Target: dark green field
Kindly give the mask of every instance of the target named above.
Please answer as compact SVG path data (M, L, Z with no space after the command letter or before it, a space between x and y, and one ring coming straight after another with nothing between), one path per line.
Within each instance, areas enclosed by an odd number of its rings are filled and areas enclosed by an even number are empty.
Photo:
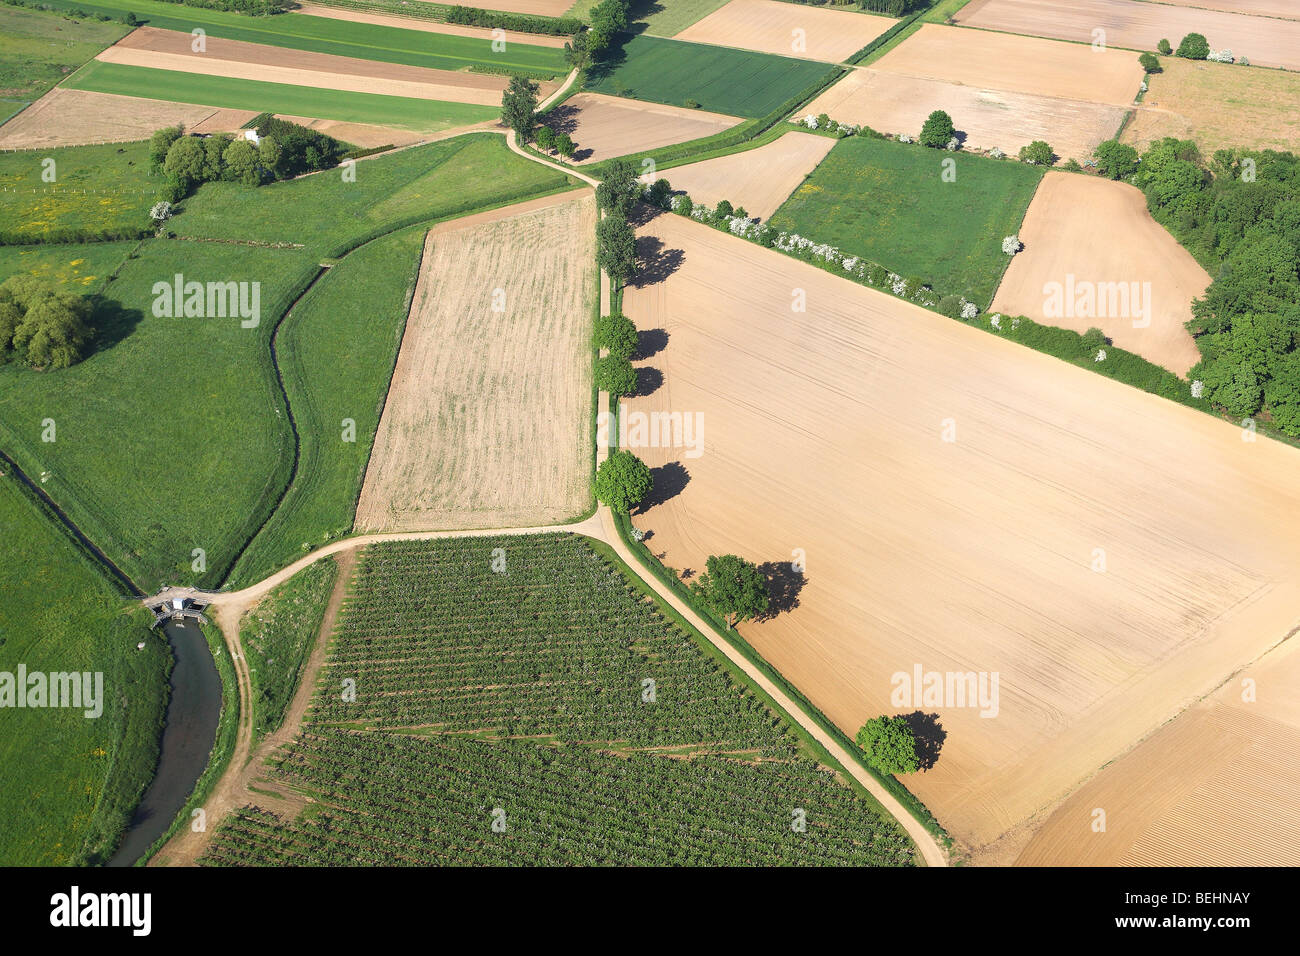
M754 118L768 114L800 92L813 86L829 72L826 64L780 56L639 35L628 40L608 65L590 69L586 88L593 91L683 107L693 98L703 110L736 116Z
M1016 233L1043 171L1017 162L993 160L864 137L841 140L814 171L770 219L771 225L869 259L903 276L922 278L941 294L965 295L983 308L990 303L1008 259L1001 249L1003 237ZM955 181L944 182L942 163L949 158L955 162Z
M0 526L5 534L0 561L0 672L15 673L21 663L31 672L102 672L104 705L101 717L89 718L76 709L0 708L0 865L75 865L104 860L153 775L160 727L167 700L166 672L171 658L165 641L149 632L150 615L141 607L131 616L115 585L81 552L70 537L20 487L8 468L0 465Z
M311 796L312 802L297 820L245 808L222 825L202 862L209 865L580 865L911 865L915 851L905 834L860 790L817 762L810 749L689 634L664 617L640 585L580 536L549 535L393 543L366 548L339 620L309 721L296 741L281 752L276 781ZM342 679L355 679L356 701L341 700Z

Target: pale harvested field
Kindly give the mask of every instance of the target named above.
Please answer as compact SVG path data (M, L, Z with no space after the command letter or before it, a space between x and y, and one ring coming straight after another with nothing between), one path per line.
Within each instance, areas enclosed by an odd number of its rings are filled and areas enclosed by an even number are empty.
M1236 56L1245 55L1255 65L1300 69L1300 20L1284 20L1132 0L974 0L954 16L960 25L1068 40L1091 44L1094 29L1104 28L1108 46L1152 52L1161 38L1167 39L1176 47L1184 35L1193 31L1205 35L1213 50L1231 49Z
M892 27L896 21L882 16L868 16L850 11L822 9L772 0L733 0L676 35L676 39L752 50L779 55L841 63Z
M704 111L649 103L583 91L571 97L545 117L549 125L561 132L568 132L578 146L576 158L579 163L593 162L709 136L738 125L743 119Z
M1123 758L1101 771L1049 818L1017 860L1020 865L1110 866L1115 865L1245 866L1300 866L1300 644L1293 638L1225 683L1219 690L1156 732ZM1092 831L1093 812L1098 808L1106 812L1105 832ZM1254 682L1255 701L1246 701L1247 680Z
M401 16L395 16L324 6L312 3L301 3L293 12L312 16L389 26L410 30L448 35L479 37L490 43L493 32L490 28L448 24ZM570 38L563 36L553 36L512 31L503 31L503 39L508 43L517 43L535 46L562 48Z
M1150 89L1120 139L1143 150L1154 141L1167 136L1195 140L1206 158L1218 149L1239 147L1300 151L1300 74L1276 70L1246 69L1238 66L1161 57L1163 72L1150 76Z
M736 207L743 206L750 216L766 220L781 205L828 153L837 141L832 138L793 131L762 147L700 162L676 167L654 175L643 175L640 180L648 184L661 176L669 180L675 191L686 192L694 201L713 206L725 198Z
M936 24L923 24L921 29L872 65L879 72L895 73L1005 91L1119 106L1130 106L1138 93L1144 73L1133 53L1119 50L1094 51L1089 47L1033 37L968 30Z
M756 562L788 562L802 548L808 567L796 609L740 633L850 736L870 716L916 709L891 703L891 675L912 670L999 672L999 714L986 720L973 709L932 706L947 735L936 766L905 781L960 841L979 848L1046 807L1279 639L1300 620L1300 451L1265 440L1245 444L1230 425L913 306L681 217L661 214L640 229L657 261L676 268L666 280L627 291L625 310L643 330L665 329L668 344L645 363L662 372L664 382L632 409L701 413L705 423L703 456L691 459L683 448L637 448L651 467L680 462L675 495L633 518L671 567L699 571L710 554L736 553ZM795 289L806 292L807 312L791 311ZM941 441L945 418L953 420L956 442ZM1105 550L1106 572L1092 570L1098 547Z
M950 113L959 132L965 134L964 148L972 150L985 150L997 147L1014 157L1021 147L1035 140L1046 140L1061 158L1088 159L1099 143L1114 136L1126 112L1120 107L986 89L862 68L854 70L819 96L804 112L816 115L825 112L837 121L864 124L882 133L917 136L931 111L939 108Z
M308 87L391 95L498 107L509 77L431 69L287 49L208 37L206 53L193 53L189 34L141 27L96 58L108 62L202 74L283 83ZM542 99L559 86L556 82L539 83Z
M346 143L366 149L389 145L396 147L402 147L438 137L406 130L373 125L277 114L281 118L319 131ZM464 132L464 128L455 128L452 133Z
M594 235L596 212L593 192L582 190L445 223L430 230L410 315L357 508L357 531L403 531L540 525L565 520L582 512L590 504L591 320L595 294ZM504 295L504 311L492 311L496 290Z
M1163 2L1179 6L1217 10L1249 15L1295 19L1300 19L1300 6L1293 0L1160 0Z
M1096 325L1115 344L1183 376L1200 360L1200 353L1184 324L1192 318L1191 301L1204 293L1212 278L1178 242L1149 215L1143 193L1132 185L1065 172L1048 172L1039 186L1019 234L1026 247L1013 258L994 299L992 310L1011 315L1025 315L1039 322L1083 332ZM1150 314L1048 316L1045 289L1049 282L1067 286L1067 276L1074 276L1074 289L1083 290L1084 284L1119 283L1131 289L1150 283ZM1150 324L1135 329L1134 320Z
M189 128L213 132L234 131L256 114L248 111L219 109L210 106L176 103L56 87L0 127L0 148L54 147L106 142L125 142L146 139L159 128L180 123Z

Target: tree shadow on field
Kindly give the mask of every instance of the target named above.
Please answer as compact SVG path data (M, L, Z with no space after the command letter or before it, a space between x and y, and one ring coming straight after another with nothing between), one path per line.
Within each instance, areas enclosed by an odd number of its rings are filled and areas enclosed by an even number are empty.
M646 202L636 202L627 216L628 224L635 228L646 225L661 215L667 214L665 210Z
M926 714L919 710L904 716L915 737L920 770L929 770L936 764L947 733L942 727L937 714Z
M575 133L578 127L578 118L581 112L579 108L571 104L565 103L555 107L543 116L543 123L557 134L567 134L571 136Z
M650 396L661 387L664 380L664 375L660 370L652 367L640 367L636 369L637 383L635 397L642 398Z
M641 514L656 506L665 503L680 494L690 481L689 471L679 462L670 462L651 470L652 486L639 508Z
M633 33L628 32L616 35L598 61L591 62L587 69L587 88L589 89L610 77L627 61L627 55L624 47L628 40L633 39ZM629 90L618 91L617 95L626 96L635 91Z
M668 346L669 334L665 329L640 330L638 334L637 346L634 357L638 360L647 359L664 350Z
M94 303L90 323L95 330L92 346L87 356L109 350L130 336L144 316L141 310L127 307L115 300L105 299L97 299Z
M796 571L789 561L770 561L757 566L766 581L769 600L768 611L757 619L762 620L770 620L779 614L791 611L799 606L799 594L806 582L806 574Z
M654 236L640 236L635 241L635 256L637 264L635 278L629 283L639 288L664 281L679 269L684 261L685 253L680 249L666 249L664 241Z
M638 36L648 28L649 24L640 22L653 15L664 11L665 5L659 0L631 0L628 11L628 32Z

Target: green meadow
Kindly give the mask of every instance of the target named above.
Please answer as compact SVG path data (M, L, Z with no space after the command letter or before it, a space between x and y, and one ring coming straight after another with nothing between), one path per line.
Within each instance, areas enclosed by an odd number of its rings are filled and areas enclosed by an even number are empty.
M11 112L10 103L0 103L0 123L28 102L37 99L74 70L125 35L129 29L122 23L72 18L62 13L4 6L0 8L0 99L15 101Z
M905 277L918 276L942 294L966 295L984 308L990 303L1008 260L1000 248L1003 237L1016 233L1043 173L1041 169L1011 161L1001 161L864 137L842 139L769 220L773 228L790 231L876 262ZM952 160L953 181L944 179L944 162Z
M84 295L97 292L139 243L135 241L119 241L72 244L49 244L0 246L0 282L13 275L32 275L60 284L65 284Z

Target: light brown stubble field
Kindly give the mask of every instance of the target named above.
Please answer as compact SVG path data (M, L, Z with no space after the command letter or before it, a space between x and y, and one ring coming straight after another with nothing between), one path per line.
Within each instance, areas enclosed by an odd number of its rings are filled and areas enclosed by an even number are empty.
M52 147L107 142L125 142L146 139L156 130L165 126L183 124L189 129L202 129L209 132L227 132L236 130L257 114L252 111L220 109L210 106L169 102L55 87L0 127L0 148Z
M430 230L409 317L358 506L355 527L362 532L481 528L542 525L574 518L590 505L591 323L596 291L594 255L595 204L593 192L583 189L445 223Z
M733 47L785 56L819 60L833 63L842 62L892 27L897 21L881 16L870 16L849 11L824 9L774 0L733 0L676 35L679 40ZM802 43L802 49L796 49L796 43Z
M576 157L580 163L588 163L683 142L716 134L741 123L740 118L697 110L643 102L595 93L583 92L572 96L546 115L546 122L559 132L569 132L578 148Z
M406 16L398 16L333 7L307 2L298 5L292 12L312 16L389 26L410 30L448 35L478 37L490 42L494 36L494 29L486 27L477 27L422 20ZM568 37L503 30L499 37L508 43L561 48L569 41Z
M661 177L669 180L675 192L686 192L694 202L714 206L724 198L738 208L743 206L750 216L765 220L770 217L821 161L836 143L834 138L792 131L764 146L701 162L688 164L640 177L643 183L648 184Z
M664 329L668 344L644 363L661 371L664 383L632 409L703 413L703 456L690 459L682 448L634 448L654 469L677 462L688 474L680 492L633 519L670 566L698 571L709 554L735 553L756 562L787 562L801 548L807 569L797 608L768 622L741 626L743 636L848 734L880 713L934 712L947 735L936 766L905 781L964 846L983 848L1051 804L1279 639L1300 620L1300 541L1294 517L1300 504L1300 451L1265 440L1246 444L1234 427L905 303L682 217L661 214L639 230L660 262L676 267L665 281L627 291L625 310L643 330ZM983 719L975 709L892 703L892 674L935 671L999 673L999 716ZM792 309L802 289L808 311Z
M1094 30L1103 29L1107 46L1139 51L1155 51L1159 39L1168 39L1175 48L1186 34L1193 32L1204 34L1213 50L1231 49L1236 56L1246 55L1254 65L1300 69L1300 20L1283 20L1134 0L974 0L954 16L961 25L1092 44Z
M1066 99L1013 93L860 68L852 71L818 97L803 111L817 115L823 112L840 122L863 124L886 134L906 134L915 138L932 110L947 110L964 139L963 147L970 150L987 150L996 147L1014 157L1022 147L1036 140L1047 141L1061 158L1088 159L1099 143L1114 136L1126 112L1122 108Z
M1114 343L1182 376L1201 359L1199 351L1184 324L1192 318L1191 300L1204 294L1211 277L1179 243L1149 215L1143 193L1133 186L1096 177L1054 171L1047 173L1037 190L1018 234L1026 247L1013 258L995 296L992 309L1012 316L1023 315L1042 323L1083 332L1094 326L1101 328ZM1064 290L1071 275L1077 290L1105 283L1125 284L1133 301L1144 302L1143 283L1150 283L1150 315L1132 303L1124 315L1070 314L1048 315L1046 285L1057 282ZM1134 283L1140 295L1132 297ZM1107 294L1105 308L1112 309Z

